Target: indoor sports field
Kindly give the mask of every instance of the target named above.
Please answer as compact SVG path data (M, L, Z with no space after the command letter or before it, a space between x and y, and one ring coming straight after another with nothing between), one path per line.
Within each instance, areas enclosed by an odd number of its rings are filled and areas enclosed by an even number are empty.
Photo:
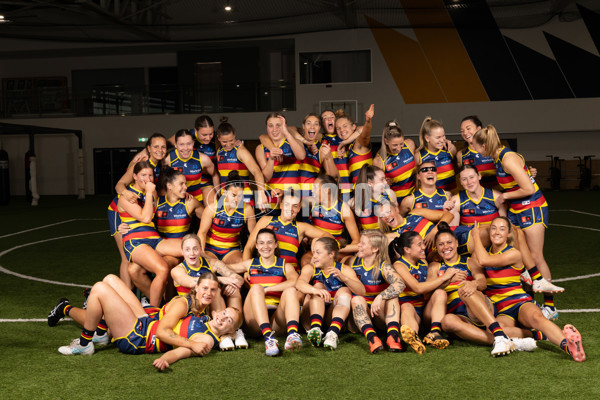
M275 358L265 357L262 340L249 340L251 348L227 353L212 353L205 357L179 361L166 372L158 374L151 365L156 355L127 356L110 347L101 348L91 357L67 357L59 354L56 349L77 337L81 330L74 322L62 320L54 329L48 327L45 317L60 297L67 297L77 307L83 301L82 290L107 274L117 272L119 259L113 238L109 236L106 213L109 197L92 196L82 200L66 196L42 197L38 207L30 207L22 197L13 197L9 206L0 206L0 355L3 365L0 393L3 399L26 398L121 398L125 399L186 397L197 398L380 398L517 398L526 399L568 398L583 399L600 398L600 289L600 269L596 255L600 242L600 191L547 192L551 225L546 237L545 250L555 281L566 288L565 294L556 296L560 326L572 322L581 332L587 359L584 363L575 363L557 347L547 342L538 342L538 349L532 353L516 353L495 359L490 356L490 347L471 345L457 340L446 350L429 349L421 356L413 352L369 354L367 342L361 335L344 334L335 352L310 347L306 341L302 350Z

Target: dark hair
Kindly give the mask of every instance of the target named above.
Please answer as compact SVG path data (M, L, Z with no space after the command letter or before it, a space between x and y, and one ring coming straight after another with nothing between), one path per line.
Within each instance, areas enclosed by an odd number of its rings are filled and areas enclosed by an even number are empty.
M142 169L148 168L152 170L154 173L154 168L150 162L148 161L138 161L140 162L136 163L133 169L133 173L135 174L139 173Z
M481 120L475 115L465 116L461 121L461 124L466 121L471 121L477 127L481 127L483 126Z
M193 140L195 138L195 134L192 132L186 129L179 129L175 134L175 141L176 143L178 139L184 136L191 136Z
M469 169L475 171L476 174L479 174L479 172L476 167L472 164L463 164L459 169L458 175L464 171Z
M329 253L333 252L334 254L334 260L337 259L339 252L339 245L337 241L333 238L327 237L322 237L316 240L316 242L322 244L327 252Z
M399 236L394 239L390 244L388 250L391 260L396 260L397 258L396 253L402 256L405 254L404 248L409 247L412 245L414 238L419 236L418 232L412 231L406 231Z
M195 119L195 129L210 127L214 128L214 124L212 118L207 115L202 115Z
M160 133L154 133L147 139L146 146L145 144L146 149L149 149L151 147L153 140L157 138L161 138L167 142L167 140L165 137L165 136Z
M274 118L282 117L285 118L283 114L279 112L270 112L267 116L265 122L265 124L267 124L269 119Z
M442 221L437 224L437 228L438 230L436 234L434 239L434 243L437 243L437 240L440 235L444 233L450 234L454 239L456 239L456 235L449 225L444 221Z
M233 170L229 172L229 173L226 180L223 185L223 188L226 190L232 187L244 188L245 186L245 181L242 180L237 170Z
M376 171L381 171L385 173L381 168L368 164L364 164L359 171L356 182L355 189L355 199L356 197L356 186L361 191L362 205L360 201L356 201L354 209L362 212L365 207L369 204L371 199L373 195L371 187L368 184L369 181L373 181L375 177Z
M161 175L161 180L160 178L161 185L166 191L167 187L167 183L173 184L173 182L177 176L186 176L181 171L171 168L166 168Z
M226 117L221 117L221 122L216 131L216 137L219 138L224 135L232 134L236 135L235 129L234 128L231 124L227 122L228 118Z
M258 240L258 236L262 234L269 234L272 236L276 243L278 242L277 236L273 230L269 228L263 228L258 231L258 232L256 236L256 240ZM280 257L280 251L279 246L277 246L274 253L276 257ZM258 253L256 247L255 247L253 251L253 255L255 258L258 257Z

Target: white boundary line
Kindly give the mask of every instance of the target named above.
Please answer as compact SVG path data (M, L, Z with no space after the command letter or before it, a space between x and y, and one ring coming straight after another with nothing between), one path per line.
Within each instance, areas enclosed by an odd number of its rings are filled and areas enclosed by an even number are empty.
M577 226L568 225L560 224L554 224L550 223L549 226L553 226L570 228L588 230L593 231L600 232L600 229L592 228Z
M86 288L92 285L84 285L72 283L63 282L48 280L31 276L20 274L9 270L5 268L0 265L0 271L5 273L11 275L24 279L36 281L46 283L58 285ZM52 238L24 244L13 247L4 251L0 252L0 258L6 254L14 250L32 245L43 243L56 240L68 238L108 232L108 230L104 230L100 231L97 231L79 234L70 235Z
M600 273L596 273L592 274L578 276L570 277L555 279L552 280L552 282L562 282L576 280L585 279L589 278L596 277L600 276Z
M63 221L34 228L22 231L12 233L1 236L0 235L0 239L7 237L14 236L24 233L25 233L49 227L58 225L75 221L98 221L103 219L95 218L97 219L72 219Z
M600 217L600 214L597 214L591 213L575 210L570 209L560 210L555 210L553 209L550 211L555 212L571 212L576 213L593 216Z

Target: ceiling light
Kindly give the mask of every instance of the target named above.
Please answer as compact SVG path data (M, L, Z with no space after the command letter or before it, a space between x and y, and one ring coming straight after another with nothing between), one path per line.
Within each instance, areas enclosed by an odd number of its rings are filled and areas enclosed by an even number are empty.
M226 11L230 12L232 9L232 7L228 5L226 6L225 7L225 11Z

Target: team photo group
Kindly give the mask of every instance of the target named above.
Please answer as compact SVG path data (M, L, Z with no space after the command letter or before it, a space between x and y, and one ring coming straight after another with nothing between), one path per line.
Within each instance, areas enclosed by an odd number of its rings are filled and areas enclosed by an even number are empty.
M309 114L295 126L278 112L268 114L256 150L246 147L225 117L216 125L208 115L197 117L193 128L149 136L144 150L135 156L114 189L118 193L108 207L110 229L120 255L120 267L85 291L77 306L62 297L47 316L51 327L67 316L82 326L81 336L57 350L64 355L92 355L97 347L112 343L126 354L162 354L152 362L161 372L180 359L249 347L246 337L264 338L265 355L275 357L308 345L335 351L343 335L362 334L369 353L413 351L421 355L429 348L446 349L455 339L490 346L492 357L505 356L514 351L535 351L537 341L548 340L576 362L586 360L580 333L572 324L559 326L556 305L564 289L552 283L551 267L544 257L544 242L548 221L548 204L535 180L536 170L504 144L494 126L483 124L476 115L456 117L463 141L454 143L446 138L444 124L429 117L424 118L417 141L406 137L399 122L392 120L373 130L375 108L373 104L358 122L341 110Z

